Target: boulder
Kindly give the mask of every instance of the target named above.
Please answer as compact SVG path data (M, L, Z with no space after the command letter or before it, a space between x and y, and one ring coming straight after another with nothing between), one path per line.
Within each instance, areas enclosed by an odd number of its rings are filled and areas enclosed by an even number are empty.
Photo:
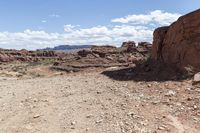
M194 76L193 81L193 85L200 83L200 71L198 74L197 72Z
M162 60L164 63L171 64L178 66L180 68L191 67L196 69L200 69L200 18L200 9L188 14L181 17L169 27L163 27L159 28L154 31L154 38L152 52L152 58L155 60Z
M136 43L133 41L129 41L127 42L123 42L122 46L120 47L122 48L124 52L132 52L136 51Z
M104 45L106 46L93 46L91 49L92 53L99 55L101 58L105 58L107 54L114 54L118 53L118 51L117 47L108 45Z
M77 52L79 56L84 57L86 57L90 54L92 54L91 50L88 50L85 49L81 50Z

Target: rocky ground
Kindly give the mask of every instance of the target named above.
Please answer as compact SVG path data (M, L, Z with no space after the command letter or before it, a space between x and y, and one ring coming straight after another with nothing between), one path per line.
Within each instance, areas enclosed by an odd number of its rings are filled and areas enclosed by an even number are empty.
M175 81L147 81L130 79L132 80L124 80L116 79L105 74L102 69L91 69L76 73L64 73L50 70L48 66L28 66L24 64L25 67L20 68L28 68L25 72L27 76L7 75L1 75L0 82L0 129L1 133L13 133L17 132L22 133L85 133L110 133L168 133L198 133L200 130L200 87L192 85L191 79ZM118 71L116 66L111 68L107 68L106 70L114 73ZM38 72L40 75L31 77L30 71L34 73ZM3 68L1 72L1 73L7 69Z

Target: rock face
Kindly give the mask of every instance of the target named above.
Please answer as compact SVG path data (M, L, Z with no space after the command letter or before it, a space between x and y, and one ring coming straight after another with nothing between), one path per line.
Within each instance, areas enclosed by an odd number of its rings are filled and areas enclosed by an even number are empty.
M188 67L189 66L193 68L200 69L200 18L200 9L181 17L169 27L163 27L159 28L154 31L154 38L152 52L152 58L156 60L160 60L164 62L164 63L171 64L178 66L180 68Z
M152 49L152 55L154 59L159 60L157 59L162 59L162 54L163 42L166 34L169 28L170 27L161 27L157 29L154 31L154 36L153 41L154 39Z

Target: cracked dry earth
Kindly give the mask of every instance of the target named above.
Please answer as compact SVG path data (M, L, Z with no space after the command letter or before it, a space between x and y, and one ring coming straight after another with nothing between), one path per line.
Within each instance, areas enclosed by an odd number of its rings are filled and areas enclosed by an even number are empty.
M113 80L97 72L91 72L85 73L75 73L53 77L48 77L28 79L0 78L0 132L3 133L200 133L200 88L191 86L191 80L186 80L181 82L175 81L157 82L153 81L151 82L119 81Z

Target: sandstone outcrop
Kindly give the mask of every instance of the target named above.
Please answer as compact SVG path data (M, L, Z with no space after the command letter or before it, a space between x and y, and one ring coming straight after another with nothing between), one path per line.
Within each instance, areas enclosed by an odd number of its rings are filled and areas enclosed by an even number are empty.
M147 46L145 45L140 45L138 48L133 41L128 41L130 42L124 42L121 47L109 46L110 45L100 46L94 46L93 45L91 49L84 49L77 52L77 56L76 54L72 56L71 57L72 58L67 58L63 59L62 63L56 63L53 68L66 71L78 71L84 68L99 67L99 68L112 67L124 67L131 66L134 64L140 63L148 58L151 52L150 48L152 45ZM67 57L70 57L70 53ZM145 44L150 44L148 43L142 43Z
M40 60L43 60L49 58L56 58L59 56L53 51L29 51L22 49L24 50L16 50L8 49L10 50L6 49L0 49L0 62L10 62L17 61L28 62L32 62Z
M163 27L156 29L154 33L154 37L152 53L152 58L155 60L159 60L164 62L165 63L175 65L179 67L180 68L191 67L196 69L200 69L200 18L200 9L195 11L181 17L169 27Z
M120 47L122 48L124 52L135 52L136 50L136 43L133 41L129 41L127 42L123 42L122 46Z

